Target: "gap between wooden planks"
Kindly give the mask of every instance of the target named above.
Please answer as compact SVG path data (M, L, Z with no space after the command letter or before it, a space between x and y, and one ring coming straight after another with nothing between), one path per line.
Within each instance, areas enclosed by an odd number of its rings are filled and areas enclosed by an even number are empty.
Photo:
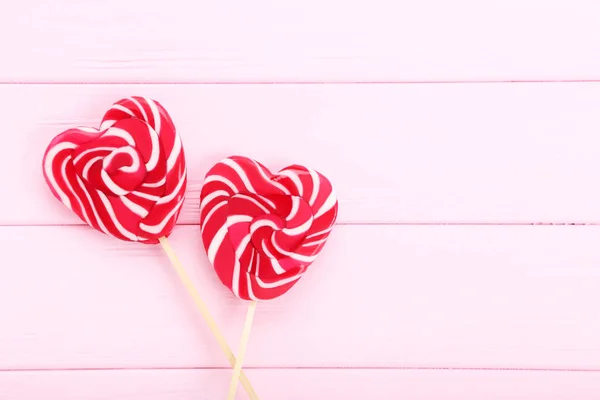
M548 400L568 399L596 400L600 391L600 372L485 371L417 370L318 370L312 369L294 370L248 370L249 377L256 385L262 400L297 400L329 398L342 398L350 400L362 400L370 398L385 400L395 400L402 398L425 400L454 399L471 400L489 399L498 400L521 398ZM24 400L51 395L56 395L65 400L78 400L89 397L92 392L95 397L104 399L159 400L210 400L223 397L223 387L227 385L230 372L226 370L169 370L63 371L29 372L0 372L0 397L15 400Z

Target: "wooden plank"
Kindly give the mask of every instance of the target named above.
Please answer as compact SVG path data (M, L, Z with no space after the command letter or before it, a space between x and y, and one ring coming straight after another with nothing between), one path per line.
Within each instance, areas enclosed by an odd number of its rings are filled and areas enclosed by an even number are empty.
M234 154L250 155L275 170L294 162L317 168L332 180L340 200L340 223L581 223L600 222L600 188L595 184L600 166L600 116L600 83L555 84L296 85L4 85L0 91L4 133L0 137L0 180L4 194L0 200L0 224L70 224L82 222L52 197L42 177L41 162L45 148L56 134L75 125L97 126L105 110L117 99L135 94L147 95L161 101L172 114L183 139L188 163L189 189L180 224L198 224L199 194L205 173L219 159Z
M498 368L600 368L600 324L596 324L600 279L600 226L337 226L323 252L304 278L286 295L258 306L245 363L249 367L441 367ZM226 361L159 247L116 241L87 227L0 227L5 279L0 280L0 369L58 368L226 367ZM248 304L235 299L218 281L202 249L198 226L179 226L170 240L235 353Z
M419 81L600 79L600 63L597 18L600 7L596 0L506 0L501 2L470 0L427 0L423 1L373 0L368 5L340 0L298 0L282 3L266 0L258 0L251 3L177 0L170 1L167 8L161 0L109 0L99 1L57 0L46 2L27 0L4 10L0 16L1 81L102 82L209 82L340 81Z
M389 370L255 369L247 372L261 400L304 400L308 399L341 398L352 400L375 398L382 400L395 400L402 398L417 400L432 400L447 399L478 400L483 398L491 400L523 399L556 400L562 399L597 400L600 389L600 372L512 371L416 370ZM0 397L13 400L30 400L36 398L59 397L65 400L78 400L90 398L108 400L211 400L225 397L231 371L208 369L204 370L142 370L72 371L0 372ZM247 399L246 393L240 390L236 399Z

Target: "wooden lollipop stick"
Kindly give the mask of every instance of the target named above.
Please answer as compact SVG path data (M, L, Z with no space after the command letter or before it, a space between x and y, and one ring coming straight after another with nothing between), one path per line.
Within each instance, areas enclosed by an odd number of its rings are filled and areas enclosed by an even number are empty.
M227 400L234 400L235 395L237 390L238 382L240 379L240 375L243 362L250 333L257 302L252 300L248 308L245 323L243 329L237 360L234 367L232 378L230 384Z
M226 341L209 312L205 304L201 299L198 293L182 265L176 256L166 237L161 237L159 240L173 267L177 272L182 282L193 299L196 306L207 323L211 331L217 340L221 349L227 358L231 366L235 367L237 363L234 355ZM260 400L243 371L239 372L239 380L252 400Z

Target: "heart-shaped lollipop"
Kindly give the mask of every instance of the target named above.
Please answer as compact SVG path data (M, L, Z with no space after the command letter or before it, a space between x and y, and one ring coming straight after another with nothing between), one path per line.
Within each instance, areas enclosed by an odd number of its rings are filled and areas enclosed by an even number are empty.
M203 244L209 259L222 283L229 288L236 297L246 300L266 300L275 298L287 292L300 278L322 250L337 218L338 203L331 184L327 178L312 169L297 165L291 165L274 174L257 161L241 156L232 156L217 163L208 172L201 192L200 219Z
M99 129L86 127L69 129L55 137L46 150L43 161L44 176L54 196L70 209L82 220L95 229L122 240L154 244L159 243L159 238L168 236L174 227L183 202L187 179L185 161L181 140L167 111L156 101L143 97L130 97L117 102L105 113Z
M187 178L185 158L181 140L167 111L156 101L142 97L130 97L117 102L105 113L99 129L91 128L75 128L67 130L54 138L44 154L43 165L44 177L54 196L70 209L82 220L99 231L122 240L150 244L161 244L181 280L232 366L236 364L236 359L183 267L177 258L167 239L175 225L184 200ZM259 400L244 372L238 371L240 380L252 400Z

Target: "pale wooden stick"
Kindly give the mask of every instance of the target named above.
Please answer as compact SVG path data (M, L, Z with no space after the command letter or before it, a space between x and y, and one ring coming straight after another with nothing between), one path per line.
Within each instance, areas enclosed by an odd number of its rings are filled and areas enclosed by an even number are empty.
M238 353L237 360L234 367L232 378L230 384L227 400L234 400L237 389L239 379L248 341L250 334L251 328L256 307L257 303L256 301L251 301L247 311L246 320L243 329L242 336Z
M193 299L196 306L207 323L211 331L217 340L219 345L232 367L236 366L236 359L224 337L218 328L215 321L210 314L205 304L201 299L198 293L182 265L176 256L166 237L161 237L159 240L173 267L177 272L182 282ZM240 382L252 400L260 400L243 371L239 375Z

